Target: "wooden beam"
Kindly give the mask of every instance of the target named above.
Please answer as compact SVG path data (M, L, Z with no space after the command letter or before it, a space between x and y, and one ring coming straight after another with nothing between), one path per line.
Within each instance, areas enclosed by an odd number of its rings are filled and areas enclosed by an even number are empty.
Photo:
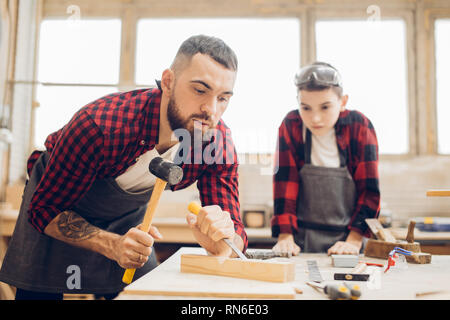
M432 197L450 197L450 190L428 190L426 194L427 196Z
M293 281L295 278L295 270L294 263L288 262L261 260L249 260L233 259L221 257L185 254L181 256L180 271L187 273L194 273L215 275L232 277L273 282L284 282Z

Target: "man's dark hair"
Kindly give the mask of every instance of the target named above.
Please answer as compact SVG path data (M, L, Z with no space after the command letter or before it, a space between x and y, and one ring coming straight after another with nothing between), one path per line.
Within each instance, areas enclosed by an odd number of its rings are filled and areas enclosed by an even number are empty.
M341 98L343 94L343 88L339 86L332 86L322 85L318 84L313 81L307 83L303 85L297 86L298 91L302 90L309 91L320 91L327 90L331 88L336 94L339 98ZM335 67L328 63L317 61L310 65L326 66L338 71Z
M237 71L238 64L236 55L230 47L222 40L215 37L203 35L195 35L185 40L180 47L176 55L171 68L176 71L181 70L189 63L191 58L196 54L199 53L207 55L228 69L235 71Z

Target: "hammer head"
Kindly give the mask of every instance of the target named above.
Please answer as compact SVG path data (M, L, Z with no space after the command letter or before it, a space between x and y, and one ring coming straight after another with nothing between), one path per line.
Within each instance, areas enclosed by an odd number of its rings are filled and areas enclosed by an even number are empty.
M156 176L156 177L168 182L169 185L173 185L178 183L182 180L183 176L183 172L182 168L175 164L160 157L156 157L150 162L149 167L150 172Z

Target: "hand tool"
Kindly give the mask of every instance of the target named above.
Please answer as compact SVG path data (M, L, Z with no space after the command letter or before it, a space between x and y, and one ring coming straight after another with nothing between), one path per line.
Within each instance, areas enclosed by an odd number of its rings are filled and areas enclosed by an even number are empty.
M338 280L357 281L368 281L370 274L362 274L344 273L335 273L334 276L334 280Z
M361 294L361 290L359 285L355 284L349 284L345 282L344 281L344 285L350 290L350 295L352 300L356 300L360 298Z
M261 249L262 250L254 249L247 249L245 256L249 259L256 259L265 260L277 257L283 257L290 258L291 254L287 252L280 252L271 250L267 250Z
M351 300L352 298L350 291L348 287L344 285L334 284L327 284L311 282L307 282L307 284L315 288L318 288L323 290L323 291L330 299L335 300Z
M365 219L365 221L369 227L371 231L378 239L383 240L389 242L396 242L396 238L392 235L390 231L382 227L382 226L378 219Z
M390 267L395 266L398 261L400 261L399 258L401 257L397 254L401 254L405 256L409 256L413 253L411 251L407 250L397 247L396 247L389 253L388 262L386 268L384 272L386 273L390 268ZM405 264L406 262L406 258L404 262Z
M183 172L182 168L175 164L160 157L156 157L149 163L149 169L152 174L156 176L156 181L143 222L140 226L139 229L148 233L150 229L151 223L159 200L167 184L172 185L179 183L183 177ZM127 284L131 284L136 269L132 269L130 268L125 271L122 281Z
M246 256L240 251L230 239L225 238L220 240L223 241L237 254L240 259L244 260L248 260ZM190 202L188 206L188 210L192 213L196 215L198 215L199 211L200 211L201 207L198 203L194 202Z
M407 234L406 239L408 243L414 243L414 230L416 223L414 220L411 220L408 226L408 230Z
M317 261L313 260L307 260L307 264L309 273L309 280L312 282L317 282L319 283L323 281L323 279L318 268Z
M361 262L360 262L349 272L356 274L362 274L366 269L367 265L365 263Z
M373 263L366 262L364 263L368 266L372 266L383 267L385 266L383 264Z
M367 281L371 275L367 274L363 274L366 268L367 267L365 263L361 262L359 264L348 273L335 273L334 276L334 280L338 280L359 281Z

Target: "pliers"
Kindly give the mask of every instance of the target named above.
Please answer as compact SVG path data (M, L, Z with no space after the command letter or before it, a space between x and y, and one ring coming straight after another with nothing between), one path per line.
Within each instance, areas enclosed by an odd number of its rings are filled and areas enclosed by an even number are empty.
M390 267L395 265L396 261L393 259L399 257L395 254L402 254L406 256L408 256L412 255L412 252L408 250L398 247L394 247L394 248L389 254L387 266L384 272L386 273L390 268Z

